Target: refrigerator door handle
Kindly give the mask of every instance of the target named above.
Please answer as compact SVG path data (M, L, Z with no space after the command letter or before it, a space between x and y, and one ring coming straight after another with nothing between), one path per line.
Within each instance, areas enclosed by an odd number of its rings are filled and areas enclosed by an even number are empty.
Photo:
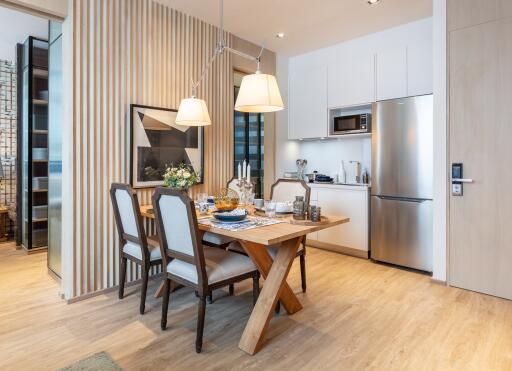
M422 203L430 200L425 199L407 198L402 197L384 196L374 196L376 197L383 200L387 200L400 201L409 202Z

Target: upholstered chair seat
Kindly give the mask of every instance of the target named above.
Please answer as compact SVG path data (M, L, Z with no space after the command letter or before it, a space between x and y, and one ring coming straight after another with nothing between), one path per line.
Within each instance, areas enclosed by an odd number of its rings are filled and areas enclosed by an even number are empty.
M253 272L256 268L254 264L248 257L228 251L206 246L203 248L206 273L208 280L208 284L212 284L233 278L234 277ZM180 277L190 282L197 284L198 282L197 269L195 265L174 258L167 266L167 272Z
M214 233L210 232L206 232L203 236L203 243L209 246L224 247L225 247L234 241L232 238Z
M128 241L123 248L123 252L139 260L143 260L142 253L142 249L140 245L132 242ZM150 254L150 261L155 261L161 259L161 254L159 245L150 245L148 242L148 247Z

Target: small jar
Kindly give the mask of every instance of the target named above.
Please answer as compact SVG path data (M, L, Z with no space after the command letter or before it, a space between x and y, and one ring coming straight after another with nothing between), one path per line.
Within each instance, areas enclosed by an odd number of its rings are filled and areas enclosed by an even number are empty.
M321 207L319 206L310 206L309 213L309 220L310 220L314 222L319 222L321 219Z
M296 196L296 199L293 204L293 218L296 220L304 220L305 218L305 206L304 197L302 196Z

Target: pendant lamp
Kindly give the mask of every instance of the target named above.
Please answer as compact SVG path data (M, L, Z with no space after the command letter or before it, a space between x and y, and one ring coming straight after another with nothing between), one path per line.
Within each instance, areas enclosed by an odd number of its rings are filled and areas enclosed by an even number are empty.
M263 50L262 48L259 56L255 57L242 52L225 45L223 37L223 0L220 0L220 9L221 21L220 32L221 38L210 61L203 69L201 76L197 82L192 81L192 97L183 99L180 103L176 119L176 124L190 126L202 126L211 125L211 121L205 100L196 98L195 93L198 87L216 58L226 50L232 53L256 62L257 68L255 73L243 77L238 96L235 105L235 110L242 112L258 113L281 111L284 107L277 82L275 76L261 73L259 67Z

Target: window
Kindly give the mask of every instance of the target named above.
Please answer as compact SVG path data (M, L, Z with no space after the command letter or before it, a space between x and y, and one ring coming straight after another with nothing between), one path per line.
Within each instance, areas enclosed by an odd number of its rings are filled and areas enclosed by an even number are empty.
M243 162L245 159L249 161L251 168L251 177L255 185L255 197L261 198L263 194L264 164L264 115L260 113L246 113L234 111L234 173L236 176L236 170L239 162ZM234 77L235 84L234 89L234 99L236 100L241 80L244 74L236 71L235 70Z

